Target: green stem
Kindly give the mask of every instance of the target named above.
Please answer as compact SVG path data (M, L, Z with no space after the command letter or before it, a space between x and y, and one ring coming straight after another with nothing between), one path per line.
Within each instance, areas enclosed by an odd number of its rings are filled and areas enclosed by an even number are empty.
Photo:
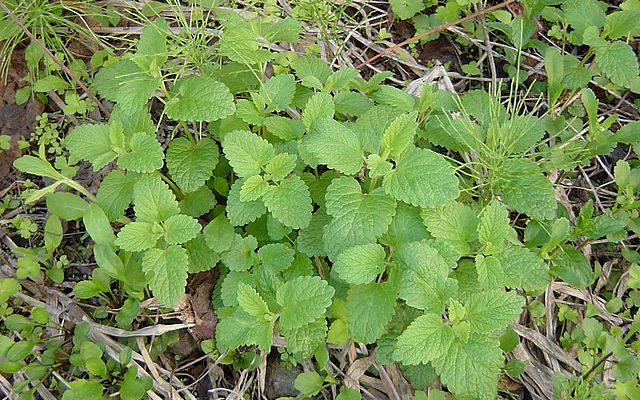
M174 182L173 182L165 175L161 172L157 170L157 174L160 176L163 181L167 183L175 194L179 201L185 197L184 195Z

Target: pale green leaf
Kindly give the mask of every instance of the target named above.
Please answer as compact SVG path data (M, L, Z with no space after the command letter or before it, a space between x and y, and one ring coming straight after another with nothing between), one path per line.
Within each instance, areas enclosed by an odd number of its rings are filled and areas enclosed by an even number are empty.
M541 171L534 162L528 159L509 159L505 164L504 168L500 173L502 179L500 185L505 203L514 209L519 212L525 213L534 218L542 220L551 219L555 216L557 206L554 195L554 189L552 183L543 175Z
M192 192L184 194L184 198L178 203L182 214L185 214L197 218L207 213L213 209L217 203L215 196L211 190L206 186L204 185Z
M114 243L122 249L129 251L141 251L149 249L155 246L157 241L163 234L161 227L156 224L149 222L143 222L135 221L124 226L119 232Z
M282 243L273 243L262 246L258 252L258 256L264 267L272 271L281 272L288 268L294 260L294 250Z
M216 143L212 140L208 138L204 138L196 142L191 141L185 138L176 138L171 141L168 148L166 158L167 167L171 176L183 192L193 192L204 184L212 175L218 161L218 149Z
M218 323L216 327L216 343L219 350L224 351L236 349L242 345L256 345L262 350L268 350L271 346L273 331L273 322L262 318L256 318L248 314L239 308L231 314L223 316Z
M178 214L170 217L163 223L165 234L165 241L169 244L179 244L187 242L195 237L201 231L201 226L195 218L185 215Z
M594 50L596 54L595 61L600 68L603 74L615 84L628 89L638 77L639 70L636 52L632 48L629 44L621 41L615 41L602 47L598 47Z
M217 216L217 217L207 224L203 231L203 234L207 244L210 248L216 252L221 253L230 249L235 239L235 233L233 227L223 213Z
M237 175L241 177L247 177L259 174L262 167L268 163L275 155L275 151L272 145L264 139L251 132L245 131L232 131L225 135L222 143L224 154Z
M398 18L403 19L407 19L411 18L424 9L425 7L423 0L390 0L389 3L393 12Z
M481 211L478 227L478 238L483 246L485 254L491 254L497 252L502 246L510 234L511 230L509 222L509 215L507 209L498 201L494 199Z
M125 175L122 171L117 170L113 170L103 179L96 195L96 200L107 215L110 220L114 220L124 215L125 210L129 207L133 199L133 195L134 185L136 181L136 175L130 173Z
M396 199L419 207L435 207L446 203L458 197L459 193L458 181L450 164L440 155L430 150L414 148L407 150L396 159L396 168L386 175L383 180L383 187L385 192Z
M471 332L485 335L499 332L508 326L512 324L522 311L525 300L514 292L505 292L497 289L472 294L465 303L467 311L467 320L470 325Z
M348 175L354 175L358 173L362 167L364 160L364 153L361 147L360 142L356 134L344 125L330 118L318 118L313 125L310 134L305 138L304 143L309 152L315 156L320 163L328 165L331 168Z
M94 171L96 171L102 168L111 161L117 157L116 153L112 151L111 142L109 136L109 126L100 124L87 124L83 125L79 125L73 129L65 139L65 145L72 157L82 160L86 160L92 163Z
M136 112L147 103L148 99L152 97L160 85L162 80L160 76L151 76L142 69L131 60L122 60L115 64L102 68L95 76L93 84L101 96L122 106L122 111L128 114L132 114Z
M267 176L269 178L275 182L278 182L283 179L287 176L293 171L296 166L297 158L294 154L283 153L278 154L272 159L267 164L264 169Z
M223 253L221 257L223 263L232 271L245 271L252 267L254 259L254 250L259 246L256 238L250 235L244 238L236 234L233 242L229 250Z
M454 246L456 250L463 254L469 253L478 234L478 219L476 213L470 206L455 201L449 203L442 207L426 209L421 214L425 224L431 235Z
M318 277L305 276L296 278L288 281L283 284L277 289L276 296L277 303L281 306L280 315L280 326L284 329L293 329L312 322L322 315L331 303L334 292L333 287L329 286L326 281L322 280Z
M260 175L251 176L245 180L240 191L240 201L244 202L248 202L255 201L261 198L268 191L270 187L268 181Z
M550 280L548 269L543 260L530 250L523 247L509 246L496 255L501 265L502 269L491 269L501 276L496 277L489 277L487 281L501 281L503 286L514 288L522 288L526 290L538 290L544 287Z
M316 93L308 100L304 108L302 120L307 130L310 130L316 121L321 118L325 118L332 119L335 112L334 104L331 95L324 93Z
M139 132L133 135L130 144L130 151L119 157L118 162L119 167L132 171L142 173L149 173L159 169L163 166L164 153L160 144L155 137L150 136L145 133Z
M154 296L159 303L165 306L171 307L177 304L180 299L184 296L187 278L187 272L189 268L189 260L185 249L175 245L162 249L155 248L146 251L142 261L142 267L149 285Z
M263 202L273 217L283 224L293 229L298 229L308 227L312 214L312 203L310 194L308 188L302 179L298 175L293 175L280 181L277 185L269 186L268 190L263 196Z
M203 235L199 234L194 238L187 242L185 245L189 259L189 273L196 273L210 270L220 261L220 257L218 253L210 249L205 240Z
M385 331L387 325L391 320L395 313L396 299L396 294L390 283L370 283L366 285L353 286L348 292L346 304L348 326L352 336L356 342L368 344L373 343L382 336Z
M166 106L165 111L168 117L174 120L191 121L204 121L209 122L219 120L233 114L235 110L235 105L233 101L233 97L226 86L212 78L208 77L191 75L178 80L171 92L171 97Z
M552 272L573 288L580 289L584 288L592 284L595 278L594 270L589 261L580 251L570 246L564 245L559 247L553 256L552 261L553 265Z
M397 117L389 126L385 131L382 137L381 144L381 148L384 153L394 157L398 157L412 141L417 129L417 113L404 114Z
M261 89L261 95L265 98L267 105L266 112L282 111L292 103L296 88L294 75L284 74L275 76L267 80L263 85Z
M256 201L244 202L240 200L240 191L246 179L237 179L232 185L228 195L226 211L229 219L232 225L237 226L245 225L254 221L261 216L266 213L267 209L261 200Z
M310 357L318 348L324 344L327 336L327 323L325 318L322 317L309 324L296 328L285 330L282 332L289 352L299 354L306 358Z
M445 323L440 315L428 313L415 319L399 337L393 355L394 359L408 365L426 364L440 358L445 356L448 350L453 343L454 339L454 334L452 328Z
M158 176L152 175L147 175L138 180L134 186L134 209L137 221L148 222L160 222L170 217L179 213L179 207L174 195L170 188Z
M358 285L373 282L377 276L385 270L385 260L386 254L383 247L375 242L370 244L359 245L348 248L340 253L336 258L333 264L332 269L341 279L350 284Z
M250 285L243 283L239 283L237 287L237 301L240 308L248 314L257 318L262 318L269 313L269 308L258 292Z

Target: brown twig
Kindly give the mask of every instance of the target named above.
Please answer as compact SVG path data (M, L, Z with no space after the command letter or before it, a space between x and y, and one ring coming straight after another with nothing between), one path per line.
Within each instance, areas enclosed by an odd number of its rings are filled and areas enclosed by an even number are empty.
M80 88L82 90L94 101L103 114L103 115L108 116L109 112L102 104L67 66L58 59L47 47L43 45L12 11L6 6L3 1L0 1L0 7L32 41L34 43L69 76L75 81Z
M507 0L485 9L483 9L471 14L452 22L440 25L434 28L405 40L398 44L394 44L383 51L368 59L355 67L359 69L368 64L387 54L403 47L408 44L412 43L432 34L441 32L455 26L475 18L505 7L514 2L516 0Z

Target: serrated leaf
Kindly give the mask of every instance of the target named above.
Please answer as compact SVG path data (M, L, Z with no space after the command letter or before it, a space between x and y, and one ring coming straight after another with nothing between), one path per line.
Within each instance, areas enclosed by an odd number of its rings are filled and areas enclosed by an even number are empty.
M257 318L262 318L269 313L269 308L260 295L253 287L244 283L240 282L237 288L237 301L240 308L248 314Z
M134 186L134 209L137 221L146 222L160 222L170 217L179 213L179 207L174 195L170 188L158 176L152 175L147 175L140 179Z
M370 154L366 160L369 176L371 178L376 178L381 177L385 175L390 172L393 168L393 164L390 162L385 160L377 154Z
M185 194L185 197L178 203L182 214L185 214L197 218L207 213L213 209L217 203L215 196L207 186L203 185L195 191Z
M310 194L308 188L302 179L296 174L282 180L276 185L269 186L268 191L264 194L262 199L269 212L281 223L293 229L299 229L307 227L311 219L312 213L312 203Z
M537 290L543 288L550 280L548 269L543 260L530 250L523 247L509 246L501 251L496 257L500 262L502 269L497 269L495 273L501 273L501 277L487 278L501 281L503 286L511 288L522 288L526 290Z
M213 175L213 171L218 163L218 149L216 143L212 140L208 138L200 139L197 143L184 138L175 138L169 145L167 152L167 167L171 176L180 189L188 193L194 191L203 185Z
M165 241L169 244L179 244L187 242L195 237L201 231L201 226L195 218L185 215L178 214L170 217L165 221L163 225L165 233Z
M445 356L447 351L454 341L454 334L452 328L444 323L442 317L438 314L427 313L415 319L404 331L397 339L396 347L393 354L394 359L408 365L426 364Z
M270 133L285 141L299 139L304 135L305 127L302 120L289 118L280 116L269 116L264 121L264 125Z
M326 203L327 213L334 218L325 228L323 238L326 250L330 257L334 257L344 249L356 245L372 243L386 232L387 228L395 214L396 204L394 199L384 194L381 189L374 189L371 193L363 194L359 182L353 178L347 177L340 177L333 180L327 189L326 196Z
M498 201L494 199L486 206L481 213L478 226L478 238L483 246L485 254L491 254L498 251L509 236L511 228L509 222L509 217L508 212L504 206Z
M235 234L233 227L223 213L217 216L217 217L207 224L203 231L203 234L207 244L210 248L216 252L221 253L229 250L234 242Z
M267 80L263 85L261 89L261 95L265 98L267 105L266 112L282 111L291 104L295 93L296 87L294 75L284 74L275 76Z
M247 202L255 201L260 199L270 188L269 183L260 175L255 175L250 177L245 180L240 191L240 201Z
M273 334L273 322L262 318L256 318L248 314L239 308L231 314L221 318L216 327L216 339L217 347L222 351L232 350L244 345L256 345L262 350L266 350L270 348Z
M191 75L179 79L174 86L171 92L171 99L166 103L165 111L168 117L174 120L180 121L202 121L209 122L222 119L233 114L235 110L235 105L233 101L233 97L228 89L224 84L209 77Z
M573 27L575 36L572 42L575 44L581 44L583 34L586 29L592 26L602 28L605 22L605 13L602 7L600 7L599 2L592 0L568 0L563 3L562 8L564 12L564 19Z
M348 326L352 336L356 342L368 344L373 343L382 336L385 331L387 325L391 320L395 313L396 299L396 293L390 284L386 283L370 283L366 285L353 286L348 292L346 304Z
M120 156L118 160L118 166L131 171L142 173L148 173L153 172L163 167L164 153L160 144L155 137L150 136L145 133L139 132L133 135L130 144L130 151Z
M184 295L185 291L189 262L186 250L181 247L173 245L168 247L164 250L155 248L146 251L142 261L142 268L145 274L147 281L156 300L161 304L170 307L174 306Z
M316 121L321 118L325 118L332 119L335 112L334 104L331 95L324 93L316 93L308 100L305 106L302 119L307 130L310 130Z
M339 91L348 88L349 84L354 80L359 77L359 71L355 68L345 68L343 67L336 71L328 78L324 87L325 91Z
M490 289L501 288L499 287L505 286L504 281L504 272L499 259L494 256L489 256L477 255L475 259L475 265L479 283L485 288Z
M634 81L638 78L639 70L637 58L636 54L632 48L627 43L620 41L615 41L602 47L595 48L595 62L600 68L603 74L615 84L627 88L631 87Z
M410 243L401 247L393 257L399 268L399 297L412 307L434 313L442 312L449 298L455 295L458 287L456 280L449 278L452 266L441 256L439 252L426 241Z
M279 272L286 270L294 260L294 250L282 243L273 243L262 246L258 252L258 256L264 267L272 271Z
M383 180L383 187L385 192L396 199L419 207L435 207L446 203L458 197L459 193L458 181L450 164L440 155L430 150L414 148L406 151L396 159L396 168L386 175Z
M385 260L386 254L384 248L375 242L370 244L359 245L348 248L340 253L336 258L333 264L332 269L341 279L350 284L358 285L373 282L377 276L385 270Z
M297 159L296 155L285 153L280 153L270 160L265 167L265 173L275 182L279 182L287 176L293 171L296 166Z
M88 124L83 125L79 125L72 130L65 140L65 145L72 157L82 160L90 161L93 166L94 171L101 169L111 161L117 157L116 153L112 151L108 125Z
M220 290L220 294L223 304L227 307L232 307L238 305L237 298L237 288L240 283L244 283L251 286L256 287L257 283L256 275L248 272L244 272L230 271L224 278Z
M281 308L280 313L280 326L284 329L292 329L297 328L312 322L322 315L330 304L335 290L325 281L316 276L312 277L306 276L292 279L281 285L277 290L276 295L276 299Z
M501 171L501 179L500 187L502 191L504 202L519 212L525 213L534 218L542 220L551 219L555 216L557 206L554 195L554 189L552 184L542 173L532 160L525 159L509 159L505 164L503 171Z
M129 174L125 175L122 171L117 170L113 170L103 179L96 195L96 200L109 218L112 221L123 215L125 211L130 205L133 199L133 192L136 179L135 174Z
M140 251L149 249L155 246L157 241L162 235L162 231L159 226L155 227L153 223L135 221L124 226L119 232L114 243L122 249L129 251Z
M384 153L394 157L398 157L412 141L417 129L417 113L404 114L397 117L389 126L385 131L382 137L381 144L381 149Z
M436 238L451 244L456 250L463 254L469 253L478 234L478 219L476 213L470 206L457 202L451 202L442 207L426 209L421 214L425 224L430 233Z
M328 78L331 74L331 69L324 60L317 57L310 56L298 57L293 63L292 66L298 79L302 81L308 80L309 77L313 77L321 86L316 88L320 90Z
M225 134L222 144L225 157L229 160L229 164L233 167L235 173L241 177L248 177L259 174L262 167L268 163L275 155L275 151L272 145L264 139L251 132L245 131L233 131Z
M358 173L362 167L364 160L364 153L361 147L360 142L356 134L348 128L339 122L327 117L316 119L309 135L305 138L304 143L309 152L315 156L320 163L327 165L331 168L348 175L354 175Z
M472 294L465 303L467 311L467 320L470 325L471 332L484 335L488 334L497 333L514 322L521 312L525 300L514 292L506 292L499 290L490 290Z
M324 344L327 336L327 323L325 318L322 317L311 323L298 328L282 331L289 352L300 354L304 357L310 357L318 348Z
M168 32L168 24L164 19L159 18L145 27L138 41L136 54L131 59L144 70L152 73L164 64L167 59L166 40L166 32Z
M387 231L380 239L381 243L395 247L400 245L425 239L430 236L422 220L419 208L402 203L397 206L396 213Z
M254 251L258 246L256 238L250 235L244 238L239 235L235 234L233 243L227 252L222 253L221 260L231 271L246 271L253 265Z
M323 238L324 228L330 221L331 217L327 215L323 208L314 213L309 224L306 228L300 230L296 239L297 250L310 257L317 256L321 256L325 255Z
M563 245L554 253L552 260L553 265L552 272L574 288L579 289L585 288L593 283L595 276L593 269L588 259L578 250L571 246Z
M161 77L155 77L150 75L143 70L131 60L122 60L115 64L102 68L94 77L94 86L100 95L110 101L116 102L122 107L122 111L128 114L132 114L136 112L146 104L149 98L151 98L160 85L161 81Z
M262 201L256 201L244 202L240 200L240 191L246 179L237 179L232 185L228 195L226 211L229 219L233 226L242 226L254 221L261 216L266 213L267 210Z
M220 257L218 253L210 249L205 240L203 235L199 234L194 238L186 243L185 246L189 259L189 273L196 273L210 270L220 261Z

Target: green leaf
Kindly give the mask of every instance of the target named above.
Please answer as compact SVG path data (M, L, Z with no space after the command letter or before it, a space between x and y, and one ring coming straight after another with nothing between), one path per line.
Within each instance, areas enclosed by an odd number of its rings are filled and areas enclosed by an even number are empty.
M295 60L292 65L296 75L304 84L313 78L313 81L318 82L321 86L313 88L320 89L332 73L331 69L324 60L317 57L309 56L303 56L305 57L300 57Z
M239 235L234 235L234 241L230 249L222 254L222 261L231 271L247 271L253 264L254 254L254 250L258 247L258 243L255 237L249 236L243 238Z
M271 180L275 182L279 182L291 173L294 169L296 167L297 159L296 155L285 153L280 153L270 160L265 167L265 172Z
M267 105L266 112L282 111L292 103L296 88L296 85L294 76L289 74L284 74L275 76L267 80L263 85L261 89L261 94L265 99Z
M553 273L571 286L577 289L585 288L593 283L595 276L592 266L585 256L578 250L570 246L564 245L559 247L557 251L553 254L552 261L553 266L552 271Z
M316 119L309 135L305 138L304 143L309 152L315 156L320 163L327 165L331 168L348 175L354 175L358 173L362 167L364 159L364 153L361 147L360 142L356 134L344 125L328 117Z
M225 156L229 161L235 172L240 177L248 177L260 174L261 168L269 162L275 155L275 151L272 145L264 139L251 132L245 131L233 131L226 134L222 142L223 149Z
M142 69L131 60L123 60L115 64L102 68L94 77L94 86L100 95L110 101L116 102L122 107L122 111L128 114L133 114L146 104L149 98L151 98L159 87L162 80L160 76L151 76Z
M271 346L273 331L273 322L267 319L254 317L239 309L231 314L221 318L216 327L216 340L218 348L222 351L232 350L242 345L256 345L262 350L268 350Z
M519 212L525 213L534 218L542 220L551 219L555 216L557 206L554 195L554 189L552 183L544 176L539 168L534 162L528 159L509 159L505 164L503 171L501 171L501 178L500 187L502 191L504 202Z
M324 379L315 371L311 371L307 372L304 372L298 375L294 381L294 387L302 394L306 397L313 396L320 392L324 386Z
M101 400L105 398L102 396L104 388L98 381L92 380L85 380L81 379L69 383L69 388L64 393L61 400L81 400L88 399Z
M638 21L640 18L640 10L625 10L623 11L618 11L610 13L606 17L603 34L610 39L619 39L628 36L638 36L640 33L640 28L638 25Z
M454 339L454 334L452 328L445 323L439 314L428 313L415 319L397 339L396 347L393 354L394 359L408 365L426 364L445 356L447 351L453 343Z
M270 116L264 120L264 125L271 134L285 141L299 139L304 135L305 129L303 122L299 119L295 119L279 116Z
M484 247L484 254L492 254L500 250L507 239L511 231L508 212L506 208L497 200L494 199L482 210L479 221L478 228L478 237L481 243Z
M478 226L479 222L476 213L470 206L455 201L449 203L442 207L427 209L423 210L421 215L428 230L434 237L450 244L458 251L463 254L468 254L473 246L478 234Z
M131 151L119 157L118 162L119 167L132 171L142 173L149 173L159 169L163 166L164 153L160 144L155 137L150 136L145 133L139 132L133 135L130 143Z
M207 244L203 235L199 234L194 238L187 242L185 245L189 259L189 272L194 273L211 270L220 260L220 255L216 252L211 250Z
M90 161L95 171L101 169L118 156L112 150L109 132L109 125L87 124L84 125L79 125L73 129L65 139L65 145L73 158Z
M174 215L179 214L179 207L174 195L170 188L157 175L147 175L140 179L134 186L134 209L137 221L146 222L160 222L165 220Z
M316 276L305 276L292 279L284 283L277 289L276 296L277 303L281 306L280 315L280 326L284 329L293 329L312 322L321 316L331 303L334 292L333 287L329 286L327 282Z
M172 307L180 301L184 295L187 279L189 265L189 261L186 250L179 246L173 245L163 249L154 248L146 251L142 260L142 268L145 274L146 279L153 294L157 301L161 304L168 307Z
M160 18L155 21L146 25L138 41L136 54L131 59L141 68L150 73L154 72L164 64L167 59L166 40L166 32L168 32L168 24L164 19Z
M197 218L211 211L216 205L217 201L212 191L208 187L204 185L192 192L186 193L184 198L178 203L182 214L185 214Z
M499 259L494 256L489 256L477 255L475 259L475 266L478 277L478 281L483 288L492 289L499 288L505 286L504 271Z
M599 28L603 27L605 22L605 13L599 2L592 0L568 0L563 3L562 8L564 12L564 19L574 28L574 38L571 43L577 44L581 44L584 31L591 26Z
M295 251L286 245L281 243L273 243L262 246L258 252L258 256L264 267L275 272L282 272L288 268L294 260Z
M399 297L412 307L430 312L442 312L449 298L455 295L458 287L457 281L449 277L451 266L440 254L438 250L430 245L427 241L409 243L402 247L394 254L394 258L399 268Z
M325 318L322 317L311 323L298 328L286 330L282 332L289 352L299 354L303 357L307 358L311 357L316 350L325 343L327 335L327 323Z
M98 204L93 203L88 206L83 216L83 223L87 231L95 243L99 245L113 246L114 241L116 238L107 217Z
M385 192L396 199L419 207L435 207L446 203L458 197L459 193L458 181L450 164L440 155L430 150L414 148L406 151L396 159L396 168L386 175L383 180L383 187Z
M425 239L430 236L422 220L420 209L416 207L408 205L404 203L399 203L397 207L396 213L386 233L380 239L381 243L395 247L404 244Z
M165 240L168 244L179 244L187 242L195 237L201 231L201 226L195 218L188 216L179 214L170 217L164 222Z
M254 288L244 283L239 283L237 289L237 299L239 307L248 314L257 318L262 318L270 312L266 303Z
M155 246L157 241L163 234L161 227L153 223L135 221L124 226L118 234L115 244L122 249L129 251L141 251L149 249Z
M279 184L270 186L262 198L265 205L274 218L283 224L293 229L300 229L308 226L312 216L312 212L313 208L310 194L307 186L298 175L293 175L279 182Z
M68 83L59 77L54 75L49 75L37 80L33 86L33 91L38 92L45 93L51 91L63 91L70 86Z
M244 185L245 179L237 179L232 185L228 195L226 211L229 219L232 225L237 226L245 225L254 221L261 216L266 213L267 209L261 200L246 202L240 200L240 192L243 185Z
M250 177L245 180L240 191L240 201L247 202L255 201L260 199L264 194L268 192L270 187L268 181L260 175L255 175Z
M323 208L314 213L309 224L306 228L299 230L296 241L298 250L309 257L318 256L324 256L325 254L323 238L324 228L330 221L331 217L327 215Z
M467 309L467 320L470 324L471 332L482 334L488 334L497 333L514 322L521 312L525 300L514 292L506 292L499 290L491 290L477 293L471 295L465 304Z
M326 91L339 91L348 88L352 81L359 77L359 71L354 68L347 68L343 67L333 73L327 80L324 89Z
M219 120L231 115L235 112L235 105L233 101L233 97L226 86L212 78L208 77L192 75L178 79L171 92L171 97L166 106L165 111L168 117L177 121L193 121L198 122L202 121L209 122Z
M480 336L473 336L465 343L458 340L453 340L445 355L434 361L433 365L442 382L452 392L460 396L485 399L494 399L497 395L498 372L504 361L502 353L496 341Z
M333 264L332 269L338 276L341 279L350 284L358 285L373 282L377 276L385 271L385 260L386 254L384 248L375 242L370 244L358 245L346 249L337 256Z
M424 9L425 7L423 0L390 0L389 3L393 12L398 18L403 19L407 19L411 18Z
M40 158L28 155L25 155L15 160L13 164L15 168L23 172L34 175L46 177L56 180L66 179L65 177L57 171L53 167L49 162Z
M530 250L523 247L509 246L496 255L496 256L502 268L492 268L495 274L501 274L497 277L488 275L488 281L500 281L502 285L511 288L522 288L526 290L537 290L543 288L550 280L548 269L543 260Z
M134 185L137 181L135 174L130 173L126 175L121 171L117 170L113 170L103 179L96 195L96 200L110 220L114 220L124 215L125 210L128 208L133 199L133 195Z
M216 252L221 253L230 249L235 239L235 233L233 227L225 216L224 214L220 214L213 220L207 224L203 231L203 234L207 244L210 248Z
M47 196L46 203L47 208L50 212L67 221L76 220L81 219L89 204L79 196L65 192L56 192Z
M332 119L335 112L334 104L331 95L324 93L316 93L308 100L305 106L302 119L305 127L309 131L317 120L323 118Z
M412 141L417 129L417 113L414 112L409 114L403 114L397 117L389 126L385 131L382 137L381 144L381 148L384 153L390 155L395 158L399 156Z
M208 138L204 138L196 142L191 141L185 138L175 138L169 145L167 152L167 167L171 176L183 192L191 193L201 187L213 175L213 171L218 163L218 149L216 143L212 140Z
M387 325L391 320L395 313L396 299L396 294L390 283L370 283L366 285L353 286L348 292L346 304L348 326L352 336L356 342L368 344L373 343L380 338L385 331Z
M629 44L621 41L615 41L606 45L595 49L595 62L600 68L604 76L605 76L615 84L626 88L630 88L634 81L638 79L639 69L636 54Z
M48 216L48 218L44 228L44 235L45 247L48 253L52 254L56 248L60 245L63 235L63 229L59 218L55 215Z
M395 213L396 203L394 199L384 194L380 188L374 189L371 193L363 194L359 182L352 177L340 177L333 180L326 191L326 201L327 213L334 218L325 228L323 238L326 250L330 257L334 257L346 248L362 244L375 243L377 238L385 233Z

